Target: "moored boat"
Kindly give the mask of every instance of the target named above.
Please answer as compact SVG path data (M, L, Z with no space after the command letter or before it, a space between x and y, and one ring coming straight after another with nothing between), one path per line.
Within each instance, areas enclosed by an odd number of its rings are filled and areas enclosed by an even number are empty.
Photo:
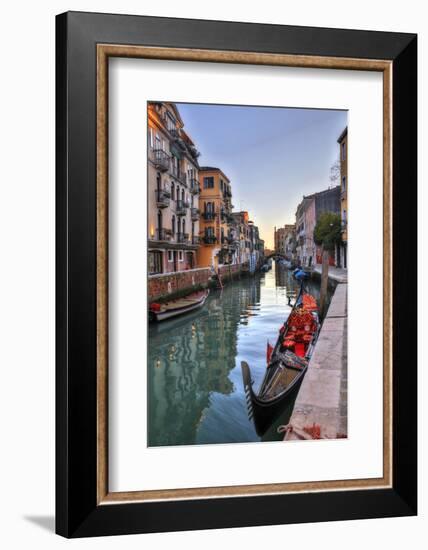
M176 299L162 304L160 303L151 303L149 309L149 321L158 321L158 322L190 312L203 306L209 294L209 290L198 291L181 298Z
M314 298L304 290L302 282L299 294L291 312L280 330L277 341L273 349L268 347L267 359L268 365L258 393L253 390L253 383L249 366L244 360L241 364L249 417L254 420L256 430L259 435L263 435L269 427L281 413L292 398L296 396L304 377L317 340L320 326L317 304Z

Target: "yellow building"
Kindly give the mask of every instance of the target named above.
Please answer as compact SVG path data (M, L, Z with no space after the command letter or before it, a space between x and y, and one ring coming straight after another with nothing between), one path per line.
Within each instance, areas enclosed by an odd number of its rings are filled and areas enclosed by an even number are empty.
M341 202L342 241L343 241L340 252L339 262L342 267L347 268L347 251L348 229L348 205L347 201L348 185L348 172L347 168L348 150L348 143L347 126L337 140L340 148L340 180Z
M200 246L198 250L198 267L213 267L217 269L219 265L226 263L230 263L230 255L232 250L230 244L229 225L231 218L231 211L232 207L231 200L232 194L230 180L219 168L211 167L201 167L199 170L199 182L200 186L199 205L200 212L199 233Z

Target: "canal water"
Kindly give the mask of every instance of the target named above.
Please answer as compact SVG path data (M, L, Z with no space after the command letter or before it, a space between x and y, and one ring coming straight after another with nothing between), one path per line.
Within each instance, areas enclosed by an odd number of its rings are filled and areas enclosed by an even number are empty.
M292 278L292 272L274 262L272 270L266 273L243 277L225 285L224 290L212 290L202 310L149 326L148 357L148 446L227 443L280 440L283 436L276 432L277 425L287 423L292 411L293 402L262 439L257 435L252 421L248 419L241 369L241 361L246 360L250 366L255 383L254 388L258 390L266 368L266 346L268 339L273 346L277 338L278 331L290 312L289 297L293 305L300 284ZM307 285L309 291L319 299L319 285L311 280Z

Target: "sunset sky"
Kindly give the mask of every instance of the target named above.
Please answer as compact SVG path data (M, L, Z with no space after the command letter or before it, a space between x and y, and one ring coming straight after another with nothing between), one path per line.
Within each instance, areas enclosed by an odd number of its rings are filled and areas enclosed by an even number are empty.
M273 248L273 227L295 222L295 210L303 196L328 188L331 184L329 177L331 166L338 157L339 150L337 139L347 124L347 111L209 105L177 103L185 125L184 129L192 138L201 154L199 160L200 166L214 166L219 168L231 179L234 210L248 210L250 217L259 228L267 248Z

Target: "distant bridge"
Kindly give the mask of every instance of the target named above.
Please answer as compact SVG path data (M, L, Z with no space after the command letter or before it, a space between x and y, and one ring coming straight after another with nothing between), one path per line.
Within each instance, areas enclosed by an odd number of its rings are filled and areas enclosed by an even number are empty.
M280 259L288 260L287 259L287 257L285 255L278 253L275 252L267 256L265 256L266 261L267 260L271 259L271 258L275 260Z

